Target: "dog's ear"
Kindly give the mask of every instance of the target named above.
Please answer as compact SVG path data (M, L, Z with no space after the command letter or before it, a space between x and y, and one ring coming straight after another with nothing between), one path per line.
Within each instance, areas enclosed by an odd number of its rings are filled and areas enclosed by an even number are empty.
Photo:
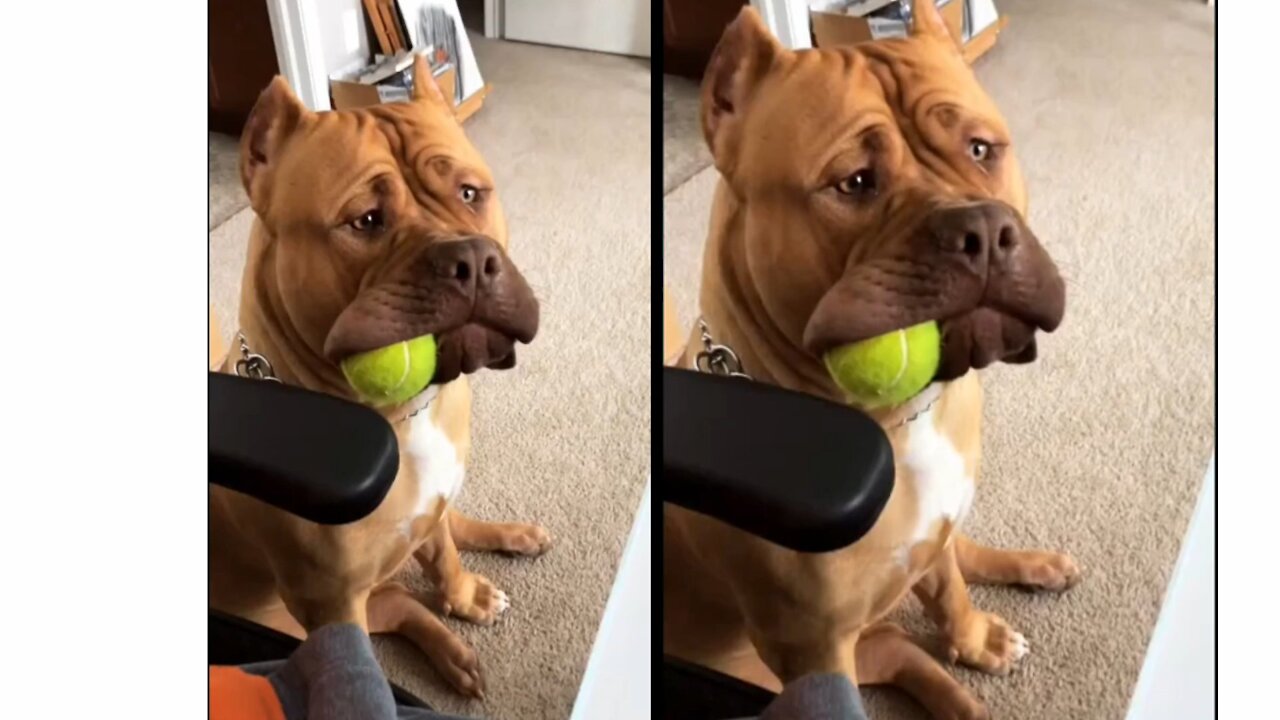
M286 141L309 112L292 91L283 77L276 76L266 90L261 93L248 119L240 140L240 170L243 184L250 201L257 207L258 187L265 171L279 161L279 152Z
M747 5L728 27L715 48L704 74L701 91L701 123L705 138L717 166L725 173L732 165L744 117L744 111L759 83L783 49L781 45L772 35L755 9Z
M429 64L423 54L417 54L413 63L413 83L412 100L416 102L422 102L440 106L452 113L450 105L432 74Z
M958 41L951 34L936 5L937 0L916 0L912 5L912 21L910 33L912 37L930 37L945 43L959 53Z

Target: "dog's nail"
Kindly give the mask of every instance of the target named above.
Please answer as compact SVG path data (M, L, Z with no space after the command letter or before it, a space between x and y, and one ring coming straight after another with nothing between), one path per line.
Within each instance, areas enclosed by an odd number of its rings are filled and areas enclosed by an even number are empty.
M1030 650L1029 644L1025 637L1020 633L1015 633L1013 637L1013 660L1019 660L1029 654Z

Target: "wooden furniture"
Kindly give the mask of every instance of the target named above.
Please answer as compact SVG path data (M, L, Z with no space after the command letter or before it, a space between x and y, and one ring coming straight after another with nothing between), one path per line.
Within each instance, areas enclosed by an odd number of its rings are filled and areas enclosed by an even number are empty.
M393 55L408 48L401 20L395 0L364 0L364 6L374 34L382 53L386 55Z
M999 35L1004 29L1008 22L1007 16L1001 14L996 22L975 36L971 38L969 42L963 46L962 53L967 63L972 64L994 46Z
M482 106L485 99L492 89L491 84L485 84L481 89L474 93L460 104L455 107L455 115L459 122L464 122L478 111Z
M262 0L215 0L209 4L208 52L209 122L210 130L236 135L240 133L257 98L279 71L267 6Z
M743 0L663 0L663 72L696 79L701 77L716 45L725 29L747 3Z

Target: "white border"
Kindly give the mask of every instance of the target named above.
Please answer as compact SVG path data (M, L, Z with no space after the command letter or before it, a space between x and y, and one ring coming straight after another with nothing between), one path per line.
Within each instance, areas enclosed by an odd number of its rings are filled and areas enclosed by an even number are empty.
M314 111L325 111L331 109L328 80L323 59L323 46L318 24L319 15L316 0L267 0L267 4L278 61L281 72L305 106Z
M1273 371L1280 348L1276 330L1278 301L1275 269L1280 266L1280 236L1277 232L1277 170L1280 166L1280 145L1276 141L1276 96L1264 83L1276 77L1276 30L1280 25L1280 5L1270 2L1232 3L1215 12L1217 35L1216 79L1217 231L1215 236L1217 263L1217 470L1223 481L1217 498L1218 560L1216 625L1186 628L1185 632L1215 632L1217 644L1217 718L1263 718L1276 713L1276 650L1280 645L1280 624L1277 613L1280 584L1276 563L1280 547L1280 474L1277 470L1277 414L1280 410L1280 386Z
M0 307L5 308L0 371L5 380L0 410L0 477L5 483L0 513L1 610L5 667L0 693L0 718L84 718L101 716L148 720L208 716L208 408L208 134L208 86L209 12L204 4L177 2L164 5L166 32L156 32L155 3L78 3L31 2L6 4L0 58L11 69L39 60L38 72L11 72L6 84L5 145L0 177L6 200L4 256L0 261ZM57 28L57 46L73 51L50 52L48 36L25 28ZM133 82L104 82L110 73L128 73Z

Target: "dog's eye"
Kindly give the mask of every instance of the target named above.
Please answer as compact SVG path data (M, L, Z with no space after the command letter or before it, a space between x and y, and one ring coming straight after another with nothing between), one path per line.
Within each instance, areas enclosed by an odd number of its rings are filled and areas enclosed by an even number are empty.
M984 140L978 139L971 139L969 142L969 152L971 159L979 163L983 163L990 159L992 154L992 144Z
M362 214L354 220L349 223L352 228L361 232L373 232L381 229L384 223L384 219L382 211L378 209L372 209Z
M469 205L474 203L479 197L479 191L476 187L469 185L462 185L459 194L460 199L465 203Z
M863 168L839 182L836 186L837 191L845 195L862 196L873 194L877 188L875 171L871 168Z

